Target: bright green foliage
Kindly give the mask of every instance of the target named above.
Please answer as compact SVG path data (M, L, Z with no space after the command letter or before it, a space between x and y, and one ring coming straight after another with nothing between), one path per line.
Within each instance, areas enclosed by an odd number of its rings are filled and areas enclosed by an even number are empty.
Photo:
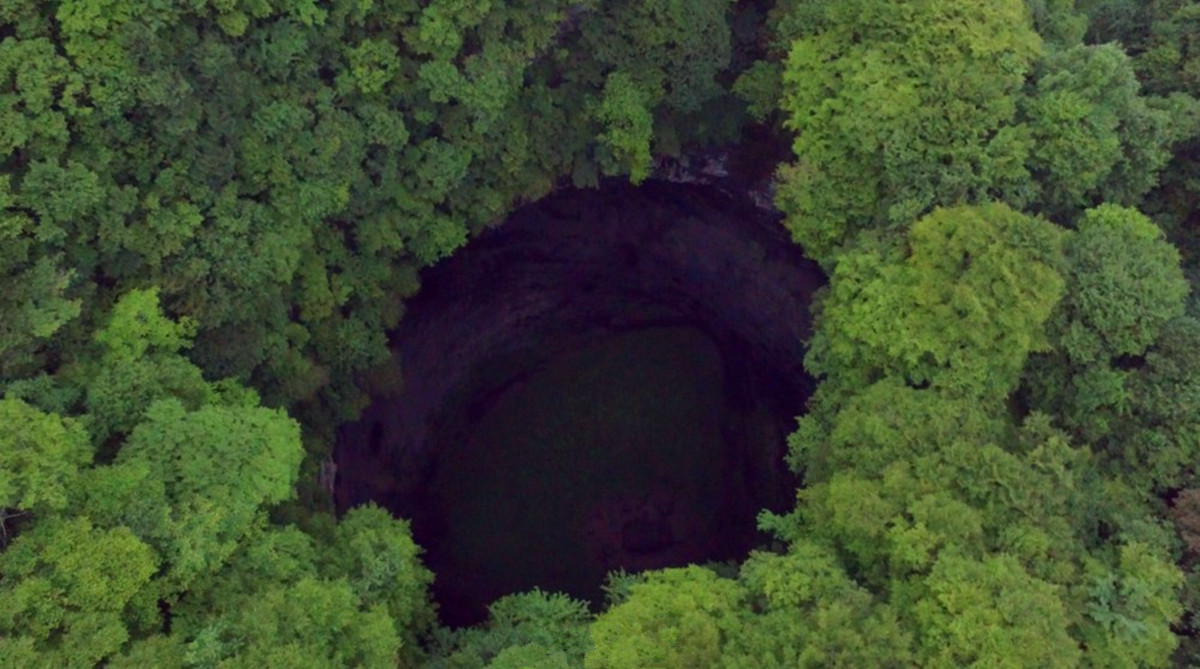
M827 438L813 427L801 432L799 461L814 463L794 514L767 518L764 525L797 546L813 540L836 548L849 574L875 591L883 592L896 612L899 628L915 635L920 666L998 665L1002 666L1077 665L1083 647L1092 659L1104 656L1100 642L1122 646L1132 641L1117 626L1099 627L1088 616L1095 573L1110 573L1112 561L1093 547L1108 540L1096 533L1097 524L1117 529L1117 536L1163 538L1156 530L1146 531L1132 490L1096 478L1097 462L1087 450L1072 447L1044 416L1032 416L1019 432L1005 427L1005 420L990 417L975 401L950 399L931 389L915 390L886 379L849 401L832 421ZM1180 575L1168 562L1164 543L1139 549L1148 570L1147 599L1132 594L1123 625L1165 635L1180 612L1172 596ZM1127 656L1146 666L1160 666L1162 650L1140 645Z
M806 443L796 439L797 460L812 464L793 521L800 524L784 531L829 542L847 552L847 564L861 580L881 586L893 575L927 571L939 551L950 545L979 552L984 546L985 519L978 505L987 503L988 485L976 486L972 478L989 469L996 477L1006 468L1004 485L1011 485L1029 473L993 445L1002 436L1001 423L980 410L975 400L951 400L932 390L914 390L889 379L880 382L849 401L837 415L828 436Z
M629 172L631 180L636 183L643 181L649 174L651 163L650 144L653 120L648 108L649 96L642 92L629 76L621 72L615 72L607 77L603 98L597 113L597 119L608 128L600 137L612 155L611 161L601 161L606 173Z
M229 603L229 609L197 634L188 646L185 658L188 666L241 668L286 666L302 668L349 667L396 668L401 642L383 606L364 607L345 581L304 578L289 586L276 585Z
M1173 145L1196 131L1183 102L1140 97L1132 61L1116 45L1077 46L1079 23L1063 3L1030 3L1039 28L1056 46L1039 63L1040 41L1030 28L1022 2L967 5L930 2L885 3L860 0L847 3L800 3L783 30L794 38L785 66L783 106L795 138L796 163L782 168L778 204L789 216L789 226L806 251L830 267L834 252L865 228L900 230L935 206L999 198L1016 207L1039 203L1045 216L1071 215L1104 199L1131 206L1155 184ZM1028 75L1036 74L1037 84L1027 97L1022 88Z
M897 375L915 384L929 384L951 392L1000 397L1014 389L1027 355L1049 346L1042 327L1064 290L1059 274L1061 233L1045 221L1022 215L1001 204L939 210L915 223L909 236L910 254L901 260L895 253L869 246L842 254L831 278L830 291L820 306L823 323L806 364L818 374L838 374L850 369L875 375Z
M488 664L489 669L568 669L572 667L565 654L532 644L507 648L500 652L492 662Z
M530 592L508 595L490 604L488 621L480 627L444 632L438 638L438 654L428 665L429 669L481 669L485 667L512 669L555 669L581 666L586 651L591 645L588 626L591 616L585 603L560 594L549 594L536 589Z
M1028 176L1024 164L1031 145L1027 130L1015 122L1018 94L1040 50L1040 40L1029 24L1024 4L1018 0L983 2L854 0L816 3L806 9L814 23L792 45L785 66L783 107L789 116L786 125L797 133L793 146L798 161L782 170L777 202L788 216L788 226L809 255L831 267L834 252L866 227L901 230L935 207L998 197L1019 205L1027 202Z
M0 555L0 657L7 657L6 666L90 667L119 650L129 637L124 618L126 609L157 569L157 559L152 550L123 528L106 530L94 527L85 519L59 520L45 520L19 538Z
M204 382L199 369L177 354L150 356L126 363L107 361L95 372L87 393L86 401L92 416L91 434L98 443L115 434L127 434L140 420L145 409L155 400L170 397L186 402L189 407L197 407L210 396L210 386Z
M743 566L738 580L722 579L709 570L693 567L649 573L629 583L623 598L598 617L592 628L593 647L587 652L585 667L726 667L734 669L801 667L855 667L894 666L912 661L910 636L904 632L894 612L848 578L832 550L803 540L792 544L786 555L755 553Z
M1011 557L1001 555L978 560L947 553L939 559L925 583L928 593L915 607L921 632L920 667L1073 667L1080 663L1081 653L1077 643L1068 634L1068 615L1054 586L1031 576Z
M393 666L402 654L399 631L383 607L366 605L345 580L318 575L317 550L311 537L293 528L264 530L256 528L246 535L218 573L194 583L189 595L172 608L171 636L156 636L133 643L116 666L251 666L257 663L283 662L287 666L349 666L363 663Z
M144 473L144 489L131 491L119 513L124 515L152 505L170 515L144 530L142 536L162 551L172 585L182 589L196 577L216 571L236 547L238 541L251 528L262 506L279 502L292 496L302 454L298 425L279 410L236 407L206 407L191 412L175 399L154 403L126 441L113 466L113 477L125 472ZM97 497L96 505L106 503Z
M109 526L125 525L161 552L166 564L161 596L174 596L186 590L195 580L218 571L260 516L263 507L292 497L303 452L298 425L282 411L258 408L256 395L227 384L205 384L198 370L174 351L186 342L186 333L158 312L152 294L139 294L118 304L110 326L97 337L109 346L89 395L93 424L127 434L113 463L85 473L78 488L80 511Z
M723 641L738 625L739 602L743 594L737 582L720 578L712 571L694 566L655 572L647 576L645 582L632 585L628 599L604 612L591 626L592 647L587 653L584 664L588 669L677 669L720 666Z
M159 635L133 641L122 654L110 657L106 666L115 669L142 669L146 667L154 667L158 669L183 669L186 648L177 638Z
M92 415L91 432L96 441L102 441L114 433L127 434L140 420L143 412L156 400L169 397L179 398L195 409L210 397L212 391L197 368L180 355L181 350L190 347L195 325L186 318L176 322L167 318L160 309L157 289L130 291L114 305L106 325L93 336L103 351L87 389L87 403Z
M114 306L107 326L95 335L96 340L105 346L107 355L113 362L128 363L143 357L152 352L175 353L190 345L190 338L195 332L193 323L186 319L176 322L167 319L160 310L157 290L134 290L122 297Z
M368 95L382 91L398 72L401 65L396 47L386 40L367 40L347 52L351 67L351 73L360 91Z
M172 639L184 643L197 637L211 622L211 617L230 609L231 604L274 586L291 586L306 578L319 578L318 549L313 538L295 527L267 528L255 526L240 541L237 549L213 577L199 580L185 598L172 608Z
M1156 225L1137 211L1112 205L1103 205L1086 213L1079 225L1079 231L1066 245L1067 267L1065 274L1068 290L1055 315L1054 328L1064 352L1074 361L1081 364L1100 363L1121 355L1140 355L1156 338L1166 322L1183 314L1184 299L1190 290L1180 268L1178 251L1166 241Z
M742 567L741 579L754 599L757 613L749 618L731 640L725 666L742 668L829 667L878 667L907 665L913 661L910 635L903 630L894 613L847 577L834 552L822 546L802 540L791 544L786 555L762 553L752 555Z
M971 399L950 399L931 391L914 389L891 377L874 384L845 403L838 412L828 436L815 444L793 439L797 459L805 464L806 478L811 481L826 480L840 471L853 471L872 476L879 476L893 463L932 453L956 441L984 443L1002 435L1002 423Z
M136 666L136 658L163 656L157 662L206 666L250 666L261 663L307 666L356 666L360 664L414 667L423 665L418 639L428 631L432 612L426 592L430 574L416 561L416 550L405 525L375 507L350 511L343 526L332 526L333 535L316 539L294 527L264 528L260 517L237 538L236 548L209 574L199 574L190 584L190 591L172 606L171 635L136 643L129 649L127 662ZM195 536L191 540L201 549L211 549Z
M87 433L77 420L42 412L19 399L1 398L0 403L0 515L9 510L31 511L38 514L65 510L68 501L67 493L78 475L80 468L87 465L92 457Z
M428 629L435 621L434 612L428 600L427 589L434 576L418 561L420 550L412 540L407 522L395 518L388 512L374 505L352 509L338 523L331 541L326 544L323 559L323 573L345 579L365 606L382 605L399 631L405 643L415 647L418 635Z

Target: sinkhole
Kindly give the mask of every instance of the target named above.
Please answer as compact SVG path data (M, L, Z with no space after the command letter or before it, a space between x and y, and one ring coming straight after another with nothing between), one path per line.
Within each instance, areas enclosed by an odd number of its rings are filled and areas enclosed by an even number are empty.
M335 500L341 511L370 500L409 520L436 579L432 590L446 625L468 625L484 620L487 604L506 594L538 587L599 603L606 573L738 559L763 540L754 527L758 511L788 509L797 483L783 463L787 438L813 384L801 366L810 325L809 300L825 278L791 241L776 215L715 186L652 181L640 186L610 182L594 190L565 189L516 212L504 224L479 235L457 254L422 272L422 287L391 339L401 384L386 395L376 396L359 421L343 426L336 450Z

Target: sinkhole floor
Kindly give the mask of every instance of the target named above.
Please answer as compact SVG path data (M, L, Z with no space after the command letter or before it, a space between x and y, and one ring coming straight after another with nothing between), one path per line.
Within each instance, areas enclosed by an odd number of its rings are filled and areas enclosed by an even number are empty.
M701 330L685 327L660 327L623 333L558 358L505 391L481 419L467 439L445 451L432 486L449 532L430 557L439 577L435 589L444 608L485 603L505 594L537 587L597 601L607 570L651 568L704 560L719 549L729 516L721 512L730 490L727 445L722 430L727 413L722 358L715 344Z

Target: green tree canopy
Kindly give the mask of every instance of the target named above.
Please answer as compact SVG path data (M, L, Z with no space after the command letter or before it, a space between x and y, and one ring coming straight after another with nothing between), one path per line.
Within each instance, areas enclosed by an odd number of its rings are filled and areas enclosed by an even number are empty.
M68 492L74 484L80 469L90 463L92 453L87 433L79 421L43 412L19 399L0 397L0 512L23 510L38 513L63 511L68 505Z
M1060 276L1062 233L1045 221L1020 214L1001 204L938 210L917 222L908 236L909 253L904 258L886 245L863 245L842 255L830 280L830 287L819 306L822 322L806 365L817 374L865 374L868 380L883 375L896 375L918 385L927 384L956 393L1001 397L1015 388L1028 353L1049 348L1044 326L1065 287Z
M724 641L738 625L739 601L743 595L737 581L720 578L707 569L693 566L679 569L668 569L650 574L645 581L632 586L627 600L610 608L591 625L592 646L585 658L584 666L590 669L660 667L671 669L702 666L720 666Z
M401 643L393 624L382 606L364 607L346 581L303 578L291 586L275 585L228 603L233 605L201 631L188 646L185 658L188 665L206 667L254 667L273 666L306 667L352 666L390 669L397 667Z
M1141 355L1156 338L1164 325L1172 319L1183 315L1184 299L1190 290L1180 267L1178 251L1168 242L1155 224L1137 211L1112 205L1105 205L1088 211L1080 222L1078 234L1072 237L1065 248L1067 260L1065 276L1068 290L1055 315L1053 328L1058 335L1063 349L1072 360L1085 364L1125 355Z
M1082 652L1068 632L1068 615L1055 587L1028 575L1015 560L1003 555L978 560L945 554L938 560L925 584L928 593L915 608L921 631L921 665L930 667L1007 666L1073 667L1080 663Z
M788 226L809 255L829 267L836 251L863 229L876 228L899 232L935 207L998 198L1019 206L1028 202L1029 177L1024 164L1032 145L1028 130L1016 122L1019 92L1041 50L1041 41L1030 25L1023 1L951 2L855 0L848 2L804 3L811 23L791 46L784 72L783 108L788 115L787 126L797 134L793 146L798 161L782 169L777 203L788 216Z
M178 593L186 589L194 579L214 573L235 550L238 542L253 526L263 507L292 497L302 455L298 425L280 411L260 408L208 406L191 412L175 399L156 402L147 410L144 420L132 432L112 465L95 469L86 480L87 512L112 523L127 524L162 553L168 566L168 587Z
M125 612L158 569L158 559L153 550L123 527L109 530L94 527L86 518L45 520L19 538L0 554L0 655L8 666L37 666L92 667L118 651L129 638Z
M529 667L539 669L555 669L581 666L586 651L591 645L588 624L592 618L586 603L558 593L548 593L535 589L529 592L506 595L488 606L488 621L481 626L454 630L440 630L437 638L438 654L429 664L430 669L513 669Z
M1081 46L1049 55L1040 65L1042 71L1037 82L1037 93L1026 102L1026 113L1035 144L1028 164L1042 190L1037 202L1046 216L1072 216L1079 211L1102 201L1133 206L1157 183L1158 175L1171 156L1171 145L1183 138L1187 120L1158 102L1141 96L1132 61L1116 44Z
M878 667L895 666L913 662L912 637L901 625L894 611L848 577L842 567L835 551L814 542L802 540L791 544L785 554L755 553L742 565L740 578L748 592L753 612L731 636L724 666L748 669L755 667Z

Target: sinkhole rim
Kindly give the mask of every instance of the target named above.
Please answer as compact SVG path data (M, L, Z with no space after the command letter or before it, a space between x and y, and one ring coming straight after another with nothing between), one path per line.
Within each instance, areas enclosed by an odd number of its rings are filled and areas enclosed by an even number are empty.
M763 211L750 201L712 187L651 181L638 187L611 182L596 190L564 189L518 210L502 225L484 232L449 258L422 271L423 289L407 302L408 315L390 335L399 368L409 373L399 392L377 396L359 421L342 425L334 456L338 471L333 491L339 513L370 500L412 521L415 539L428 534L415 510L437 455L437 425L462 419L479 366L542 349L542 362L608 337L656 327L694 326L714 341L727 368L731 350L750 351L733 366L745 367L741 393L764 389L777 394L771 413L782 427L777 466L786 473L784 440L815 384L801 367L811 318L807 303L826 278L780 226L778 214ZM502 371L490 393L513 380ZM788 506L794 501L794 478L785 491Z

